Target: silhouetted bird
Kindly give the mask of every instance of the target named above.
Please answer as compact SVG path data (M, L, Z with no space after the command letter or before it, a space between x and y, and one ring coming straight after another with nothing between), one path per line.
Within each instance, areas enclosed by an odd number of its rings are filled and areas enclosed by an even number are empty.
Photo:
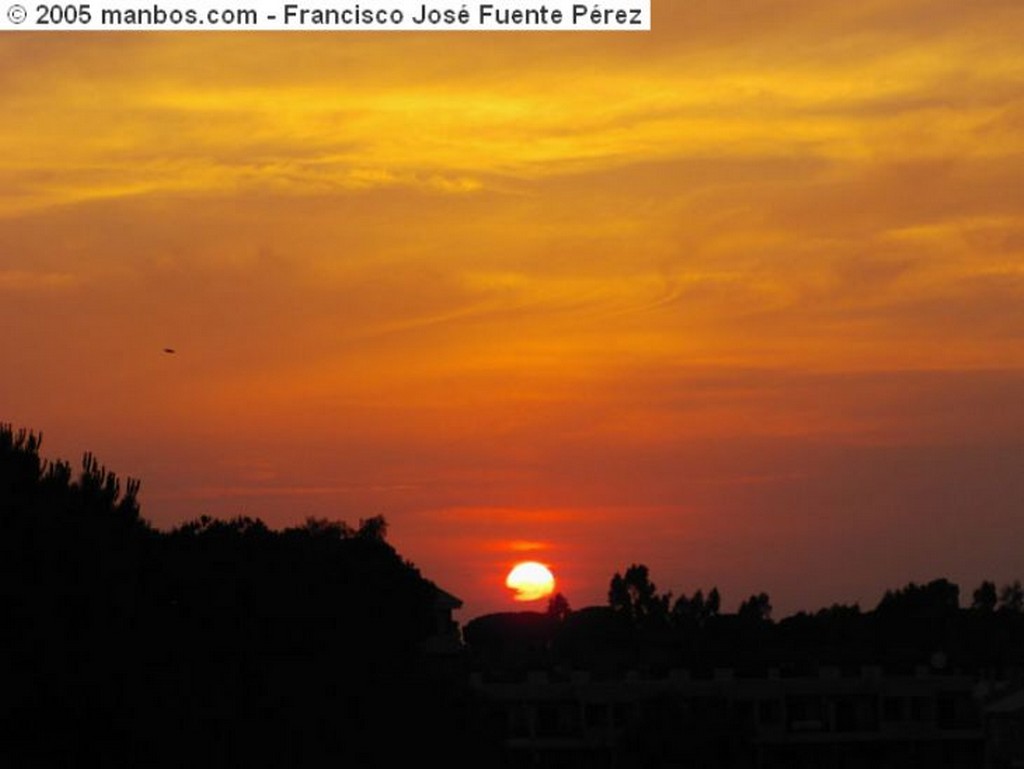
M166 354L175 354L176 350L172 348L164 348L163 351Z

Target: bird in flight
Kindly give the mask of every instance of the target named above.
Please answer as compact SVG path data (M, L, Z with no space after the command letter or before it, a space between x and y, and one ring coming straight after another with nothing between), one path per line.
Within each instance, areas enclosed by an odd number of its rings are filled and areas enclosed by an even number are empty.
M166 354L175 354L176 350L172 348L164 348L163 351Z

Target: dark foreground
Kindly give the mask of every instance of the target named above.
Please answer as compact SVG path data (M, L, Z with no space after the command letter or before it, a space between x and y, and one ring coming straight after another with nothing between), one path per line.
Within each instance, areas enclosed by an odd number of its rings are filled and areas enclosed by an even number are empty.
M959 588L943 580L890 592L873 611L838 606L773 622L767 595L753 596L734 614L721 613L717 592L676 599L658 594L642 566L612 579L608 606L572 611L560 596L545 613L493 615L469 622L461 639L450 614L459 602L428 581L387 543L384 519L369 518L356 527L316 520L279 532L251 519L195 521L160 533L139 516L136 482L123 485L88 455L80 471L40 459L38 437L0 425L0 765L32 767L387 767L442 762L445 767L1011 767L1024 758L1024 601L1019 586L978 588L970 608L960 608Z

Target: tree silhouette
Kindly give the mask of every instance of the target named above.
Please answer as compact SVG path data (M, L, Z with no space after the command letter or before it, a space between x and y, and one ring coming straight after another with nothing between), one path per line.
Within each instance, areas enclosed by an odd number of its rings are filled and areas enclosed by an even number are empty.
M192 764L253 767L392 766L401 764L403 745L394 735L413 741L424 755L444 756L453 767L495 765L468 692L458 678L438 672L421 651L437 623L437 589L386 542L387 522L381 515L366 518L355 531L343 522L317 519L277 532L249 516L220 521L206 515L161 533L140 518L137 480L121 481L87 453L77 477L66 462L41 460L39 435L0 424L0 626L5 630L0 666L5 691L0 699L0 766L60 767L96 764L117 769L140 766L165 769Z
M985 580L973 593L972 609L979 611L990 612L994 611L997 604L998 598L996 585L993 582Z
M691 598L682 594L673 605L671 614L673 622L680 626L692 626L703 627L710 619L719 615L721 599L717 587L713 587L706 598L702 590L698 589Z
M561 592L557 592L549 599L546 611L548 616L560 622L564 621L571 613L571 609L568 601Z
M755 595L751 595L746 601L742 602L738 610L737 615L741 620L753 622L765 622L771 620L772 606L768 594L764 592Z
M371 540L383 542L386 538L388 527L386 519L381 515L377 515L361 520L356 535L359 537Z
M718 615L720 611L721 599L717 587L712 587L705 602L705 617L710 618Z
M1005 585L1000 592L999 603L999 610L1016 614L1024 613L1024 588L1018 579L1012 583Z
M952 616L959 608L959 587L945 579L932 580L927 585L918 585L912 582L903 588L895 591L887 590L876 610L880 615L896 617L936 618Z
M636 625L649 625L663 622L667 619L670 594L659 595L655 585L650 579L648 567L644 565L632 564L626 571L624 576L616 572L610 583L608 598L610 607L617 613L627 618Z

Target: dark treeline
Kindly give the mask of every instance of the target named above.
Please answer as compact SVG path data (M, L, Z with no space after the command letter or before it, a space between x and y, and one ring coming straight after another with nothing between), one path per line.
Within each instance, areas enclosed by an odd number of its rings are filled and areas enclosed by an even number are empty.
M436 588L386 542L384 519L370 518L357 527L317 520L278 532L249 517L224 522L205 517L164 533L140 518L136 481L123 484L88 454L78 474L66 463L41 460L39 436L0 425L0 730L0 764L30 766L262 767L348 765L366 767L398 765L412 744L424 755L443 755L449 765L487 765L488 747L474 737L473 712L456 676L441 677L419 650L437 628Z
M1024 761L1021 708L1024 679L1024 619L1017 582L1001 589L986 581L962 607L957 586L943 579L887 592L872 610L839 605L774 621L770 596L756 592L727 614L717 589L676 597L657 591L645 566L635 565L611 578L607 604L573 611L564 596L552 597L547 611L494 614L471 621L463 630L476 685L489 696L490 719L505 727L507 766L654 769L929 769L1011 769Z
M738 674L763 675L772 668L789 675L815 675L822 666L856 669L870 664L892 673L911 672L923 664L935 672L958 671L993 679L1024 669L1024 592L1019 581L1000 588L988 580L975 590L968 607L961 607L959 586L943 579L887 591L873 610L863 611L859 605L834 605L812 613L804 612L773 622L770 597L762 592L744 599L734 613L724 613L717 588L677 597L658 591L645 565L634 565L611 578L607 604L573 611L562 595L551 598L546 612L502 613L478 618L467 625L463 634L477 667L516 676L532 669L552 670L560 667L617 675L629 670L666 673L674 667L709 674L717 668L733 668Z

